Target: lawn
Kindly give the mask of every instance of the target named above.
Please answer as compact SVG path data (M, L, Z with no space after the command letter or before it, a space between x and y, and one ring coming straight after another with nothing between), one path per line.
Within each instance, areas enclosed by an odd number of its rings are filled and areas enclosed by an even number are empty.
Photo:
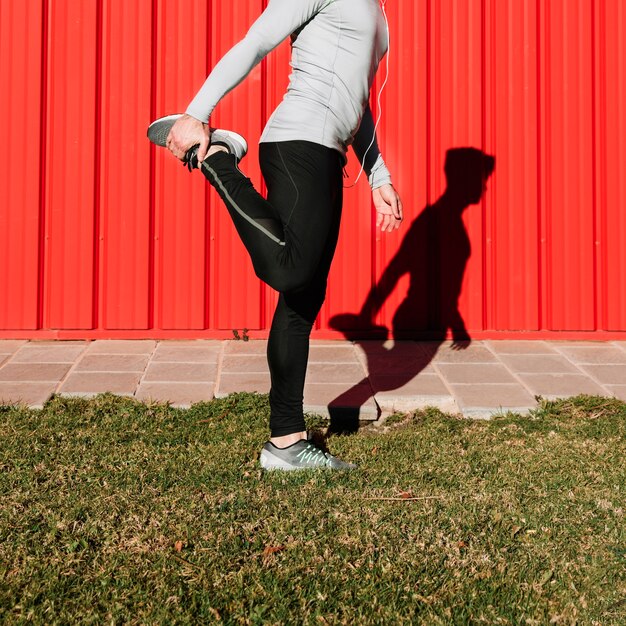
M315 469L298 474L262 473L256 459L267 436L268 396L243 393L181 409L104 394L93 399L53 397L40 411L13 406L0 407L0 621L6 623L69 624L602 624L626 623L626 526L624 522L626 473L626 403L584 395L567 401L545 402L528 418L509 414L487 421L469 421L431 409L393 418L385 428L364 428L355 434L329 438L329 450L360 467L349 474ZM319 426L321 419L311 415L309 424Z

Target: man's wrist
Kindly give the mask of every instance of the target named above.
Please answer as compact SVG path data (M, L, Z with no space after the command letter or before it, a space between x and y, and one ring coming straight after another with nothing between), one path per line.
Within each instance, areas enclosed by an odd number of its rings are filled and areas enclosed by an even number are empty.
M382 187L388 184L393 186L391 179L387 179L389 180L380 180L374 183L372 183L371 187L373 191Z
M192 118L204 124L208 124L209 122L210 115L205 115L197 111L187 109L184 114L185 115L190 118Z

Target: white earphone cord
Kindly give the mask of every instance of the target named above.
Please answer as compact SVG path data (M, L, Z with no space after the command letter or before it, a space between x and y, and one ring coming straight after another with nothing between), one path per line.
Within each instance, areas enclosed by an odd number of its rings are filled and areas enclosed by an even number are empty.
M386 56L386 71L385 78L377 96L377 103L378 113L373 135L370 143L364 154L360 169L356 179L351 185L344 186L344 188L350 188L356 185L360 177L363 172L367 154L372 146L376 138L376 132L382 115L381 98L382 93L387 83L389 75L390 38L390 34L388 21L385 10L386 0L382 0L381 7L384 16L387 29L388 44L388 48Z

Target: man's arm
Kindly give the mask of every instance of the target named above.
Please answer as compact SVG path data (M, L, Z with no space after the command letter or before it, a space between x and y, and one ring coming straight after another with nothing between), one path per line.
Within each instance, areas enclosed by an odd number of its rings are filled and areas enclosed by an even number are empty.
M329 2L325 0L270 0L266 9L250 28L243 40L230 49L215 66L203 85L186 110L187 114L204 123L208 123L210 115L217 104L226 94L243 81L255 66L274 48L322 9Z
M377 143L377 139L375 133L375 126L372 113L369 104L366 108L358 130L353 141L352 147L360 163L364 164L364 170L368 178L372 190L376 189L386 184L391 184L391 176L384 162Z
M378 146L375 131L375 126L371 110L368 103L354 139L352 146L359 160L364 166L372 191L373 202L377 213L376 226L384 232L390 232L399 228L403 219L403 210L402 203L398 194L392 185L391 176L384 162Z
M208 121L211 113L223 96L239 84L262 59L266 55L287 37L310 19L328 4L328 0L270 0L266 9L250 28L244 39L237 44L216 64L203 85L188 107L186 113L178 119L171 129L165 144L175 157L182 159L190 147L198 145L197 155L198 161L203 161L209 149L210 136Z

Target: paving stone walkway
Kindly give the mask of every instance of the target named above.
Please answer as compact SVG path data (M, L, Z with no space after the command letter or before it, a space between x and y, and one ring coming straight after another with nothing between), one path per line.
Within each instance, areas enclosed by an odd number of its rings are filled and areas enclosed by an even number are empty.
M406 411L429 405L470 417L487 418L503 409L525 412L536 405L536 394L548 398L566 397L582 393L617 397L626 401L626 342L526 341L476 341L461 348L450 343L402 341L329 341L313 340L311 346L304 398L305 411L327 416L347 410L362 420L374 420L395 411ZM41 407L51 394L90 396L107 391L146 400L169 401L175 406L185 406L238 391L268 393L270 384L265 355L267 341L203 340L180 341L129 340L54 341L0 340L0 403L24 402L32 407Z

